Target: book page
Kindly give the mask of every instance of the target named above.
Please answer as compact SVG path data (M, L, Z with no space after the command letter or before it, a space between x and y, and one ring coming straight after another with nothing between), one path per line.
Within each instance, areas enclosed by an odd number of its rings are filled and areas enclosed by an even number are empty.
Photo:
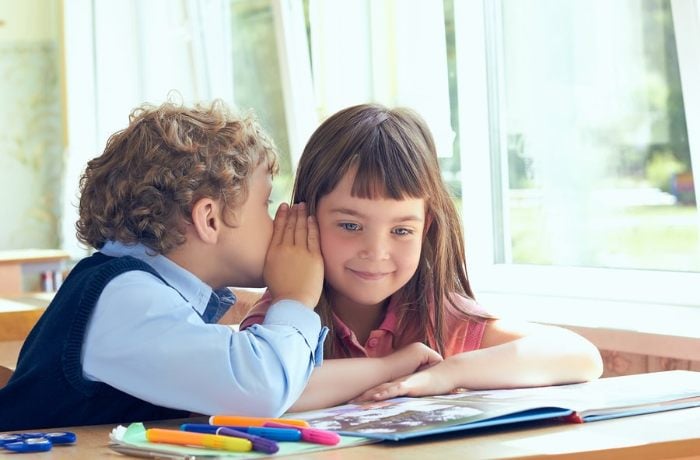
M574 415L581 421L591 421L597 418L610 418L685 407L700 406L700 372L680 371L663 372L601 379L585 383L534 388L470 391L440 396L417 398L397 398L385 401L345 405L321 410L292 414L296 418L306 419L312 426L346 434L397 440L415 436L522 422L531 420L556 419Z

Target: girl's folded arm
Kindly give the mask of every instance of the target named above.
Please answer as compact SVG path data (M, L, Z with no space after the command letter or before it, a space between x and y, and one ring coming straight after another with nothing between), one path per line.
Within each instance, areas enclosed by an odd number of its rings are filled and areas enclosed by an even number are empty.
M443 360L439 354L421 343L413 343L389 355L379 358L352 358L324 360L322 366L314 370L307 386L300 397L289 410L294 412L318 409L344 403L370 388L414 372L420 368L433 365Z
M440 366L444 368L445 375L453 381L454 388L486 389L552 385L587 381L597 378L602 374L603 366L599 351L592 343L575 333L562 328L529 323L519 323L502 320L491 320L487 326L482 341L482 347L478 350L458 354L446 359Z
M355 401L381 400L401 396L424 396L448 393L459 388L474 390L542 386L580 382L595 379L601 375L603 367L599 352L588 340L563 328L526 323L512 323L501 320L491 320L486 328L480 349L456 354L430 368L402 378L371 388L355 399Z

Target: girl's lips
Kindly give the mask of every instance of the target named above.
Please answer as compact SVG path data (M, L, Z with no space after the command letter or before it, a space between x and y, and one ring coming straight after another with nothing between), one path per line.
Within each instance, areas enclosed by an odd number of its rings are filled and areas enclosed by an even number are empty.
M365 272L361 271L357 271L352 269L347 269L356 276L364 280L374 281L375 280L379 280L383 278L389 274L387 273Z

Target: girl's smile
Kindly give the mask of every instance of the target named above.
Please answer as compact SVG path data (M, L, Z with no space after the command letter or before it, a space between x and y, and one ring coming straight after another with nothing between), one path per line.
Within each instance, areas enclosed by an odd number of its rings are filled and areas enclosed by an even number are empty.
M390 272L377 272L359 271L348 268L348 270L359 278L368 281L373 281L380 280L387 276L391 274Z

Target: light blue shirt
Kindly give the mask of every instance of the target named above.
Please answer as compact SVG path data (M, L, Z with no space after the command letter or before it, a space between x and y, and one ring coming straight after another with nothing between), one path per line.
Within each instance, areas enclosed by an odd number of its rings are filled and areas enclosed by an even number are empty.
M145 262L163 277L166 283L149 273L139 270L123 273L109 282L99 298L87 327L86 337L82 352L82 364L86 378L106 383L122 391L157 405L204 414L235 414L265 416L276 416L286 411L302 392L314 368L322 363L322 346L328 329L321 327L319 315L296 301L282 299L271 307L263 323L237 333L230 326L205 323L203 319L217 320L227 311L205 312L213 289L194 275L163 255L154 255L144 246L109 242L100 250L103 254L116 257L129 255Z

